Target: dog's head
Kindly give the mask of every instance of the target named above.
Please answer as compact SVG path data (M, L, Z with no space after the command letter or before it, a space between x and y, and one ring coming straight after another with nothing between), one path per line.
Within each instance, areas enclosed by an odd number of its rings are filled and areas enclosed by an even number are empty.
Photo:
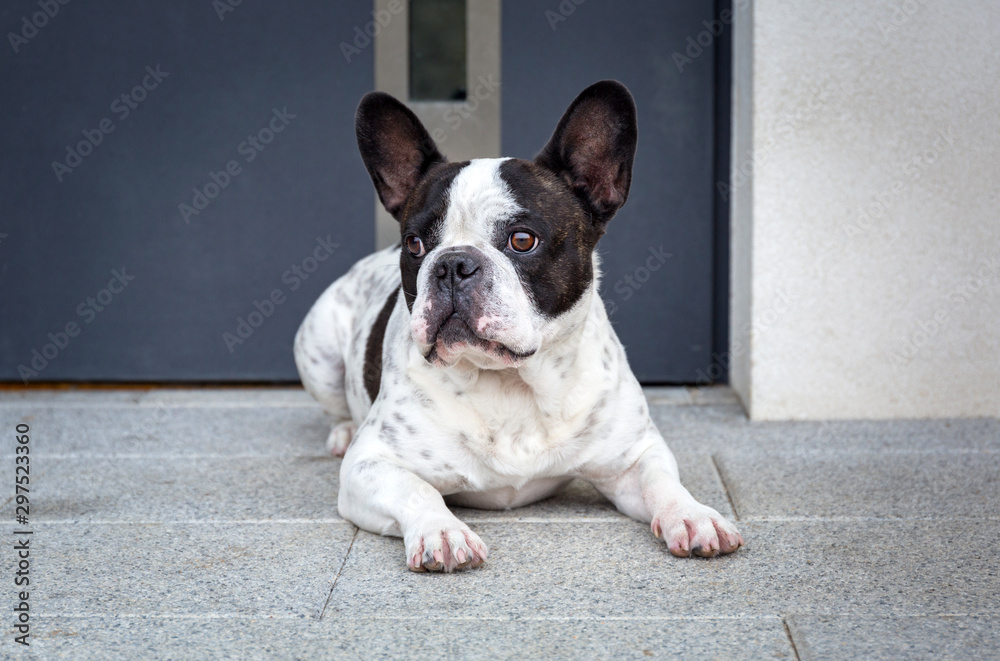
M453 365L463 358L481 368L515 367L566 329L568 315L589 289L594 279L593 252L609 221L627 199L637 136L635 106L629 91L617 81L601 81L584 90L568 108L548 143L533 161L517 159L480 159L452 164L445 160L416 116L398 100L384 93L371 93L362 98L355 121L361 155L384 207L400 222L402 291L411 314L411 334L428 361L441 366Z

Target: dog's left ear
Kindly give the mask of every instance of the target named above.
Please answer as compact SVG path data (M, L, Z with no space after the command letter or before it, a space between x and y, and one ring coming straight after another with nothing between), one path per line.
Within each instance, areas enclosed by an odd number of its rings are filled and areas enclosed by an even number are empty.
M636 110L632 96L624 85L614 80L604 80L589 86L573 101L561 119L548 143L535 158L535 163L549 169L565 180L589 210L594 220L603 223L612 218L628 197L637 138Z

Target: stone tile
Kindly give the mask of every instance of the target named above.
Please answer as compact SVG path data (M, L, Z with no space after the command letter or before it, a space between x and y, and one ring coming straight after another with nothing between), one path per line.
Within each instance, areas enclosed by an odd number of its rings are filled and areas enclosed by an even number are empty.
M972 659L1000 659L1000 619L994 616L976 617L950 616L872 617L855 617L849 613L836 617L820 617L796 615L787 619L802 661L810 661L850 659L886 660L907 659L963 660Z
M36 616L165 616L202 615L255 617L318 617L356 530L347 524L313 523L250 524L33 524L31 580L31 612ZM13 555L5 552L2 564L5 576L13 576Z
M339 519L336 506L340 460L323 454L317 457L158 458L140 457L109 459L72 458L67 459L34 458L31 498L31 521L174 521L307 519L324 520ZM11 520L14 503L9 501L0 510L0 516Z
M581 480L574 480L558 494L546 500L523 507L507 510L480 510L454 507L455 514L465 521L481 521L558 520L568 518L595 519L614 519L629 520L619 513L612 503L588 483ZM714 508L725 516L732 518L733 514L723 486L709 455L676 455L682 481L695 498L701 502Z
M209 408L171 407L51 407L0 409L0 429L11 429L19 422L30 424L32 454L64 454L86 456L157 455L247 455L272 456L325 454L325 440L329 432L329 424L319 408L301 407L284 408L266 407ZM13 436L7 436L0 449L7 456L13 452Z
M739 398L733 390L727 386L721 385L714 386L694 387L687 387L693 405L702 406L710 405L714 406L725 405L741 405Z
M223 388L199 387L164 388L144 386L131 388L62 388L0 389L0 408L33 407L120 407L136 405L147 406L183 406L206 407L218 406L239 407L280 406L303 406L319 408L319 404L300 386L256 386Z
M706 454L693 454L676 452L674 457L678 460L681 482L698 501L715 509L720 513L731 519L736 518L719 473L716 469L712 457Z
M796 453L792 454L721 452L717 460L738 512L743 519L779 516L842 517L996 517L1000 500L1000 454L960 453Z
M230 407L305 407L320 410L320 405L300 386L295 387L255 387L216 389L208 388L164 389L152 389L145 393L138 402L142 406Z
M749 546L732 555L712 560L673 558L642 524L631 522L610 523L470 524L490 547L490 560L479 569L454 575L415 574L406 570L402 540L360 532L332 596L328 612L333 615L404 617L417 612L446 613L458 608L469 614L488 613L496 617L634 617L682 615L693 617L731 616L779 616L790 611L833 616L847 611L853 615L991 613L1000 584L1000 561L993 548L1000 524L991 520L972 527L965 521L741 522Z
M341 460L325 454L313 456L258 457L182 456L163 457L136 455L112 459L83 457L60 458L34 457L32 486L32 520L67 521L148 521L312 519L327 520L338 518L336 507ZM626 520L603 495L583 480L574 480L556 496L525 507L502 511L453 508L459 517L466 521L594 519ZM678 456L683 481L696 498L732 518L732 511L709 456ZM10 501L0 508L0 516L10 515L14 505Z
M821 451L853 451L906 452L936 450L1000 452L1000 418L878 421L767 422L749 422L738 405L721 406L650 406L654 421L675 451L690 451L712 452L724 450L756 450L776 452Z
M792 651L780 621L774 618L758 619L555 620L477 620L458 614L453 620L424 612L404 620L341 618L278 620L256 619L140 619L42 618L35 622L35 636L28 654L12 648L7 636L0 652L17 652L17 658L128 659L312 659L382 659L386 658L499 659L676 659L679 651L691 658L743 658L792 659Z
M689 392L687 388L679 386L670 387L656 386L642 388L648 403L652 406L656 405L677 406L688 406L692 404L692 400Z
M35 485L60 486L36 505L44 516L60 520L119 518L160 519L161 513L176 507L176 513L164 520L186 520L190 518L298 518L294 511L308 518L334 518L339 461L327 456L324 444L329 424L321 411L302 408L167 408L149 410L134 408L56 408L32 410L22 417L30 424L34 469L49 475ZM460 515L468 520L506 518L598 517L619 516L613 506L590 486L577 481L556 497L535 505L506 512L466 510ZM695 497L728 516L733 516L727 498L708 454L676 454L684 483ZM261 514L257 489L262 485L267 495L268 511L282 514ZM274 457L275 461L250 461L255 457ZM5 448L7 458L13 451L12 443Z
M748 422L739 405L717 406L673 406L650 403L650 412L652 419L673 449L679 449L678 440L687 444L683 448L690 451L698 449L696 442L702 445L701 449L712 450L735 440L743 440L748 434Z
M147 388L92 388L70 388L34 388L21 390L13 389L0 389L0 410L9 409L61 406L79 407L98 406L122 406L135 405L147 394Z

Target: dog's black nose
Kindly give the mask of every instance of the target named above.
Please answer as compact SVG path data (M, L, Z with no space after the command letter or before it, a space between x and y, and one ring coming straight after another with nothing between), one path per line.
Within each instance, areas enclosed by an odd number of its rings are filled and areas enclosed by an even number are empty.
M442 284L449 284L453 286L466 286L478 278L481 270L479 258L470 252L460 250L456 250L442 255L438 260L435 270L435 274Z

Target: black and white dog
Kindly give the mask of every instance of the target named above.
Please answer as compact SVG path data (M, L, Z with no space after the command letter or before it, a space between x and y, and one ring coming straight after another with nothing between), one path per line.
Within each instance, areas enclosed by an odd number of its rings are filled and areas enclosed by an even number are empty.
M551 496L574 477L590 482L628 516L647 523L675 556L709 556L736 551L744 542L736 528L715 510L697 502L679 482L677 464L656 426L596 289L600 270L595 246L628 195L637 136L635 105L626 87L614 81L601 81L584 90L570 106L535 161L504 158L447 163L413 112L384 92L365 95L357 111L356 128L361 155L384 207L400 222L402 244L363 259L325 291L307 315L295 339L295 358L304 386L336 420L327 443L334 455L343 455L338 503L339 514L370 532L403 537L409 569L447 571L483 564L488 546L446 505L501 509L521 506Z

